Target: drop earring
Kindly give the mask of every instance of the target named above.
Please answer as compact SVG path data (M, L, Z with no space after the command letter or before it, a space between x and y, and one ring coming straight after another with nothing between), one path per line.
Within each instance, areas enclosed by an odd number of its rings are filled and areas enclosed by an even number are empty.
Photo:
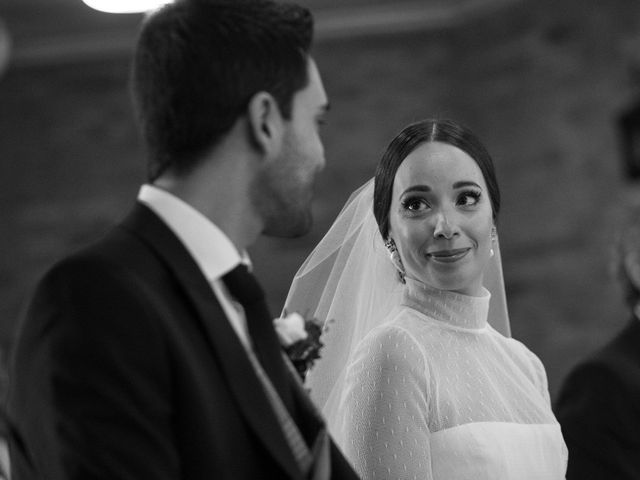
M404 284L405 280L406 273L396 245L393 239L388 238L385 243L385 247L387 248L391 262L392 262L398 273L399 280Z
M490 235L490 238L492 246L490 249L490 257L493 257L495 254L493 247L493 244L496 242L497 232L495 227L492 227Z

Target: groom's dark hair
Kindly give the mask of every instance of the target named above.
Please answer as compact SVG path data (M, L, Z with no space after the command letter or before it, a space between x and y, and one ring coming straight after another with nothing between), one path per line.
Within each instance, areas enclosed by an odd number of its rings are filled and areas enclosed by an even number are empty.
M137 44L132 70L132 90L135 106L149 155L148 177L152 181L169 168L178 173L190 170L208 149L215 145L245 112L251 97L263 90L273 95L285 119L290 118L294 94L308 84L307 62L313 34L313 18L308 10L297 5L276 3L268 0L178 0L151 14L144 23Z

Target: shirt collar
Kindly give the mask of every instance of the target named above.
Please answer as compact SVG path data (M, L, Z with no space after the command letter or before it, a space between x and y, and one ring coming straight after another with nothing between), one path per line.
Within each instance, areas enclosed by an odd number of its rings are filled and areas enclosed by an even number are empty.
M240 252L222 230L197 210L187 203L169 192L149 184L145 184L140 189L137 200L146 205L157 214L181 241L192 256L209 282L216 280L233 269L241 263L251 267L251 261L246 251Z

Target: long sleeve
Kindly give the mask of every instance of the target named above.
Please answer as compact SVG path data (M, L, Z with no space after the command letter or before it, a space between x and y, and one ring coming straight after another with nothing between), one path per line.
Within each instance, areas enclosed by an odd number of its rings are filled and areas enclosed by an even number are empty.
M546 404L551 405L550 395L548 385L548 381L545 368L541 361L534 353L529 350L522 344L518 344L522 352L523 357L529 359L530 362L531 374L540 393L545 400Z
M418 344L408 332L397 326L386 326L378 329L365 338L355 353L347 374L347 387L343 404L344 420L343 424L345 452L363 479L432 479L429 440L426 363Z

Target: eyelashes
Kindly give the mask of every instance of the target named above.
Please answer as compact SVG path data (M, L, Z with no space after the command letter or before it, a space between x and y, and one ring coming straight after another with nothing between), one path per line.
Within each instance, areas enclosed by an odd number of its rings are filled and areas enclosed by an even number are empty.
M482 195L481 192L474 190L468 190L461 193L458 198L457 204L465 206L472 206L477 204L480 200ZM471 202L469 203L468 199L471 199Z
M409 197L402 200L401 203L403 209L412 212L423 210L429 207L429 204L423 198L419 197Z
M401 200L401 204L402 210L409 214L415 214L419 212L425 211L431 208L431 205L427 199L423 196L410 196ZM456 206L461 207L473 207L479 203L482 197L482 193L480 191L469 189L470 190L465 190L459 193L455 201Z

